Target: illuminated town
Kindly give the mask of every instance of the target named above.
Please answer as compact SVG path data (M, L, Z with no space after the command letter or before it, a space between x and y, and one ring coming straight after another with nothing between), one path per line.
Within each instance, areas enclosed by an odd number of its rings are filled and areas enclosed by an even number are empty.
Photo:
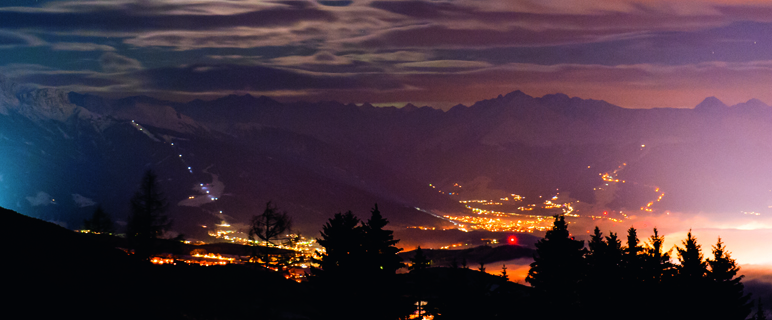
M576 208L580 201L561 198L560 192L542 201L529 203L525 198L517 194L513 193L497 200L489 199L471 199L457 200L466 207L468 213L456 214L446 214L441 217L453 223L451 228L466 232L477 230L483 230L493 232L513 232L526 233L543 232L551 229L555 215L564 215L568 224L576 223L580 219L603 220L621 224L629 215L621 211L610 211L606 209L596 209L585 207L582 215L577 212ZM611 172L599 173L601 186L594 188L596 193L609 193L614 191L609 189L610 185L619 183L626 184L627 180L621 179L617 176L628 164L624 162ZM654 205L662 200L665 194L658 186L647 186L656 194L656 198L641 206L640 210L644 212L654 212ZM442 194L458 196L458 192L447 192L439 190L435 184L428 185ZM412 228L423 230L435 230L435 227L413 226ZM490 207L516 208L508 211L494 209ZM445 245L442 249L456 248L459 244ZM455 183L451 188L462 188L461 184ZM758 214L754 212L743 212L743 214ZM641 145L641 150L645 149L645 145Z

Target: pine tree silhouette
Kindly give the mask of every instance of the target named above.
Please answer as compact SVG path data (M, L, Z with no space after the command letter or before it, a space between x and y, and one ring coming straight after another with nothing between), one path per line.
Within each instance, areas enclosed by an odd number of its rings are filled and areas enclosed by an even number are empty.
M664 236L660 236L657 229L653 228L653 233L648 242L642 246L639 257L640 268L637 277L637 283L634 287L637 292L636 299L640 301L653 301L654 297L661 297L671 301L680 298L682 292L671 286L671 279L674 272L672 263L670 262L671 250L663 253ZM654 308L645 308L639 311L634 318L641 319L651 319L662 318L661 310ZM628 302L628 307L632 307L636 303L630 304Z
M585 256L585 260L587 264L586 272L580 284L581 296L581 303L586 317L593 317L597 319L612 319L623 312L624 301L622 295L616 293L625 290L622 280L622 259L623 251L619 240L614 232L604 238L599 228L596 226L588 244L588 250ZM601 309L606 310L601 315L596 311Z
M365 252L365 267L375 275L393 275L398 269L403 267L402 259L397 254L403 249L395 247L399 240L395 240L393 236L393 231L384 229L388 222L381 214L376 203L371 211L371 216L368 220L362 227L364 237L363 242L363 248Z
M730 256L730 254L719 237L716 245L712 246L713 259L708 259L707 262L710 267L706 277L712 281L711 286L713 289L712 297L716 304L723 307L713 310L713 314L716 318L732 320L733 319L741 320L746 318L751 312L752 306L749 302L750 295L744 295L744 287L741 281L744 276L737 274L740 268Z
M569 306L577 304L577 294L578 284L584 273L585 267L583 256L585 252L583 242L572 238L568 231L564 216L556 216L552 230L546 232L545 237L536 243L536 253L526 280L548 301L560 301L564 305ZM568 312L568 308L561 308L558 312Z
M152 170L148 170L143 177L140 187L131 200L131 213L128 220L127 227L127 238L134 249L137 257L142 260L147 260L154 252L153 244L155 239L160 238L171 226L171 220L164 214L168 206L166 199L158 185L157 177Z
M411 259L412 265L408 269L411 271L418 271L427 269L431 265L431 261L423 254L423 251L419 245L416 250L415 255Z
M386 319L397 318L402 311L395 306L400 305L400 295L396 293L396 270L403 266L401 259L397 254L402 249L394 247L399 240L394 239L392 231L383 229L389 223L379 212L377 205L372 209L371 219L360 225L360 220L349 211L344 214L338 213L324 225L318 243L327 250L318 261L320 268L312 268L312 279L314 283L328 289L330 294L323 299L335 307L329 311L339 318L359 318L366 313L370 319ZM338 312L344 308L352 312L342 315Z
M84 229L89 230L94 233L109 234L114 233L114 225L108 214L102 209L101 205L98 205L93 214L91 219L84 219Z
M760 297L757 300L757 309L756 311L751 319L756 320L766 320L766 316L764 312Z
M622 282L625 289L624 291L625 299L619 301L624 308L629 310L636 307L644 297L645 293L643 286L644 270L644 249L641 245L637 235L637 230L633 227L629 227L626 239L626 246L623 251L622 276ZM646 319L645 312L639 312L630 315L630 319Z
M639 240L637 236L637 230L633 227L628 228L627 242L627 246L624 248L623 261L624 274L627 282L632 285L639 283L642 277L643 265L643 248L640 244Z
M587 264L590 269L597 267L603 262L608 245L604 238L600 229L596 226L588 244L588 251L586 255Z
M654 284L660 284L663 280L665 278L672 276L672 271L673 265L671 262L672 249L664 252L664 236L660 236L656 227L655 227L647 245L645 249L644 266L644 281Z
M368 306L365 302L369 295L365 295L363 280L366 273L363 264L365 253L362 245L364 236L362 229L359 225L360 220L350 210L344 214L338 213L323 226L320 237L317 242L326 250L317 261L319 268L312 267L312 275L309 280L324 293L318 299L321 304L322 318L354 319L361 316Z
M680 264L678 268L678 278L694 280L703 278L707 272L707 264L701 252L701 247L693 236L692 236L691 229L687 235L687 239L681 242L685 246L682 248L677 248Z
M325 247L325 252L318 261L320 268L313 268L312 273L317 277L321 277L333 282L348 276L355 276L359 272L358 267L364 255L364 250L361 245L363 236L361 228L358 226L360 221L350 210L344 214L338 213L325 224L321 232L321 238L316 240L320 246Z
M502 265L502 270L500 276L502 278L507 281L509 281L509 279L506 269L507 271L507 268L505 264Z
M396 293L395 280L396 271L404 266L398 254L403 249L395 247L399 240L393 238L393 231L384 229L389 222L381 214L376 203L371 211L371 217L361 226L363 239L362 244L364 256L361 263L363 284L369 285L370 297L362 304L366 309L377 311L369 317L373 319L389 319L398 317L399 313L395 306L398 302L398 294Z
M426 288L425 287L425 276L424 271L431 265L431 261L425 256L420 246L418 246L413 257L410 259L412 263L408 268L415 279L414 298L413 300L417 300L417 311L419 316L425 314L424 297Z
M679 318L712 318L712 309L717 307L711 303L713 301L710 296L710 287L706 278L707 270L707 263L703 258L700 246L690 230L686 239L682 241L683 248L677 247L679 264L676 269L677 273L674 277L673 288L680 288L684 291L679 295L680 303L680 307L673 315Z

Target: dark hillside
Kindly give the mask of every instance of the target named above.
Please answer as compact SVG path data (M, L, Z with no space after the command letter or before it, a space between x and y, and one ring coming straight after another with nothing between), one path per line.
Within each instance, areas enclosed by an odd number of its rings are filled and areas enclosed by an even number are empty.
M9 300L5 297L6 312L15 317L31 319L56 318L121 319L242 319L259 313L261 319L273 319L302 318L314 312L305 305L296 305L292 299L308 295L306 287L273 272L266 272L239 265L218 267L176 266L156 266L135 261L121 250L110 246L115 243L90 235L76 233L56 225L0 208L0 224L6 227L0 239L3 247L5 278L3 285L4 291L13 293Z
M496 262L511 260L521 258L532 258L536 250L531 248L515 245L502 245L497 247L485 246L480 246L472 248L460 250L440 250L422 249L425 256L432 261L433 265L442 267L451 265L454 259L459 264L465 260L470 264L477 264L481 263L490 265ZM407 260L411 258L415 255L415 251L410 251L399 254L403 259Z

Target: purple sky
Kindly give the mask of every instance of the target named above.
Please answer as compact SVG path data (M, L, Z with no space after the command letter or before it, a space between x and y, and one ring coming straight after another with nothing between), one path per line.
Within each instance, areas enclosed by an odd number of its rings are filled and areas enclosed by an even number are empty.
M107 1L50 1L8 0L0 3L0 73L18 82L114 97L143 94L174 100L208 99L233 93L271 96L280 100L335 100L346 102L402 105L407 102L446 108L458 103L468 104L519 89L533 96L559 92L584 98L600 99L628 108L693 107L707 96L715 96L730 105L756 98L772 104L772 5L764 1L601 0L597 1L541 0L537 1L481 0L432 1L203 1L199 0Z

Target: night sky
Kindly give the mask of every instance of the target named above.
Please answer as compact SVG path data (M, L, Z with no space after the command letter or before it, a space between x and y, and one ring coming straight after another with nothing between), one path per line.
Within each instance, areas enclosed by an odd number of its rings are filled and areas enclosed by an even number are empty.
M180 0L128 1L49 1L5 0L0 5L0 72L13 81L111 97L145 95L174 100L210 99L229 94L267 95L283 101L322 100L399 106L409 102L446 109L458 103L468 104L519 89L533 96L559 92L583 98L601 99L628 108L693 107L706 97L715 96L730 105L756 98L772 104L772 5L761 1L604 0L596 1L541 0L537 1L222 1Z

